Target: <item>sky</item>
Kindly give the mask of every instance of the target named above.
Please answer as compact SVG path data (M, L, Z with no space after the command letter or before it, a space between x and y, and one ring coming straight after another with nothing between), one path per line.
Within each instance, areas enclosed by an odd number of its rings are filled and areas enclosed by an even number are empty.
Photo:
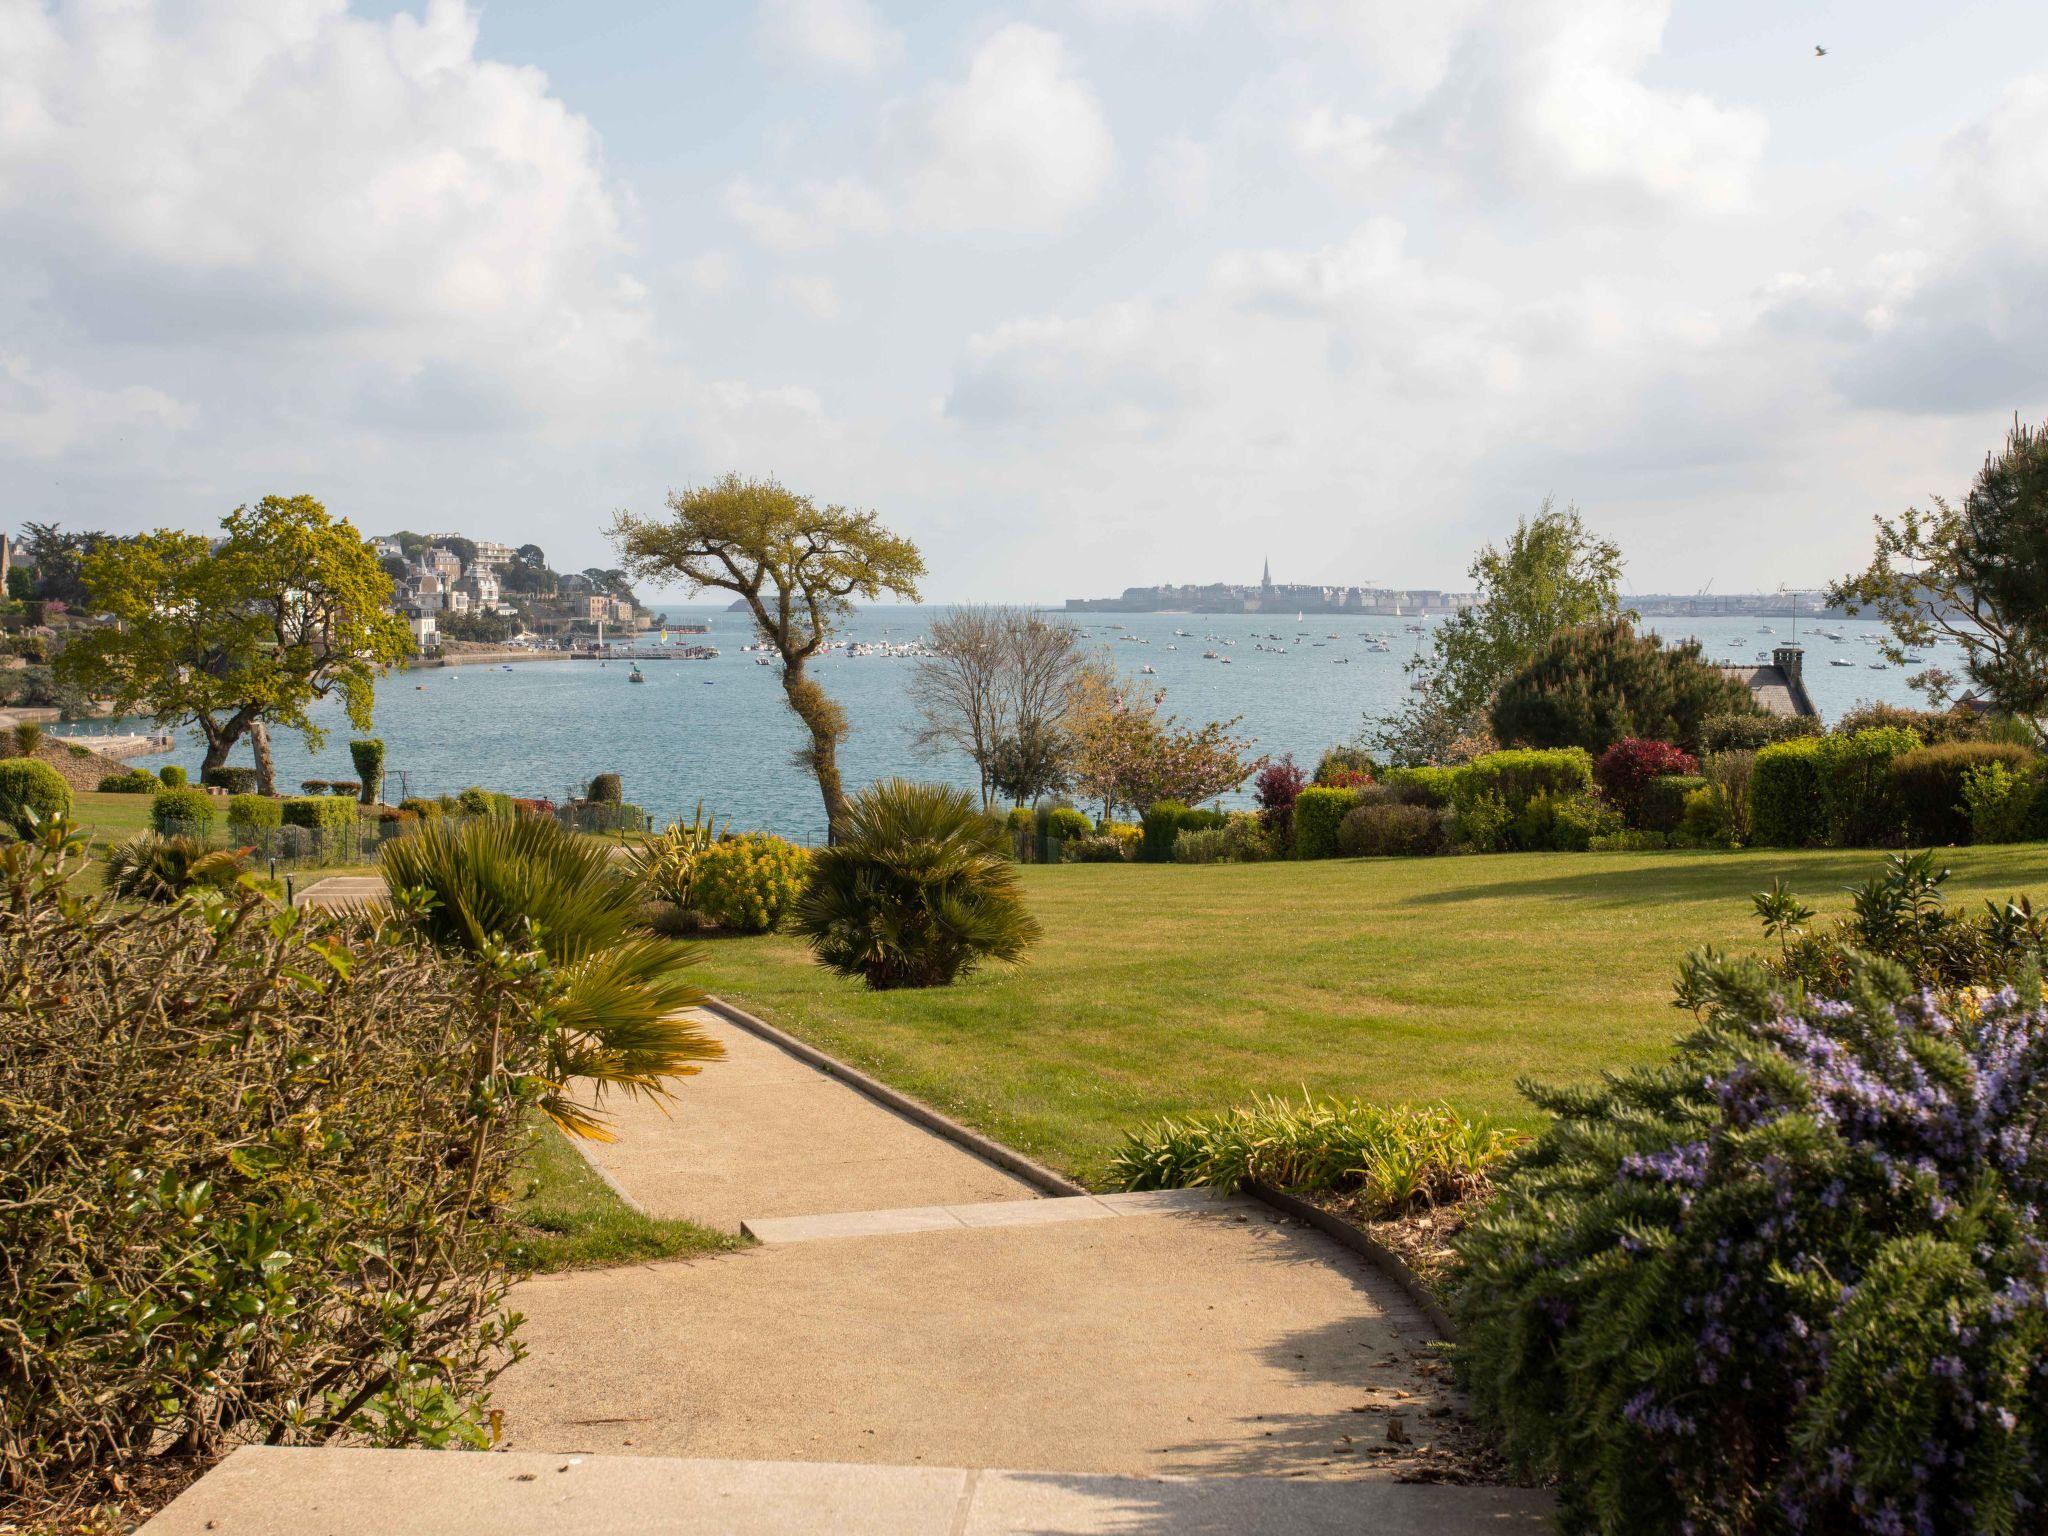
M1164 581L1277 580L1459 588L1472 551L1554 496L1622 545L1633 592L1813 587L1868 558L1872 517L1959 492L2014 418L2048 415L2048 12L2037 0L1434 0L730 0L347 4L340 0L0 0L0 526L211 527L238 502L308 491L367 533L407 527L542 544L559 568L613 563L604 527L617 508L654 515L668 492L734 471L875 513L925 550L927 599L1053 601Z

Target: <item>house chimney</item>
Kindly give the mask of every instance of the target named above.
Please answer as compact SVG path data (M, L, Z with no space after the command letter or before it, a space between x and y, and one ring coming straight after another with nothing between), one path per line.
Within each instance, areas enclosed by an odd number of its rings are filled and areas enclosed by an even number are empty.
M1785 675L1789 681L1796 684L1802 682L1803 649L1795 644L1784 644L1774 648L1772 655L1773 662Z

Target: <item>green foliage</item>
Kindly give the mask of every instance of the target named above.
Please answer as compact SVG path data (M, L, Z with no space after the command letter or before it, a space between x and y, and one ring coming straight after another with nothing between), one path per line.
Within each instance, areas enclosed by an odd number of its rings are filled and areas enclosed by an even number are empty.
M623 801L622 781L619 774L606 772L598 774L590 780L585 797L594 804L618 805Z
M1419 1207L1457 1202L1481 1190L1522 1138L1480 1119L1467 1120L1445 1107L1384 1106L1358 1101L1304 1096L1299 1103L1271 1096L1225 1112L1155 1122L1129 1133L1110 1164L1110 1182L1121 1191L1208 1187L1227 1192L1253 1180L1288 1190L1359 1192L1367 1218L1396 1216Z
M0 824L12 829L17 836L29 837L37 826L47 827L57 817L70 815L73 799L69 786L59 774L47 764L32 758L0 759Z
M695 956L664 939L636 936L642 894L630 875L610 865L606 849L567 831L547 817L491 817L430 822L382 844L378 855L407 932L433 949L469 960L471 1031L485 1034L523 1014L525 989L537 986L545 999L547 1030L531 1070L538 1080L522 1092L567 1132L604 1137L602 1098L611 1090L658 1097L667 1094L666 1082L722 1055L722 1049L680 1013L703 999L682 970ZM579 1079L595 1087L598 1103L581 1104L571 1096Z
M1600 853L1635 853L1665 850L1671 846L1671 839L1668 834L1640 829L1625 829L1620 831L1594 836L1589 840L1588 851Z
M1447 807L1453 804L1458 769L1434 766L1390 768L1379 779L1380 786L1392 793L1400 803Z
M129 769L104 776L97 785L97 792L124 794L154 794L163 786L157 776L143 769Z
M437 800L422 797L409 797L401 801L399 809L409 812L422 821L438 821L446 814L442 806Z
M1447 812L1426 806L1378 802L1356 805L1345 814L1339 825L1337 839L1339 852L1346 856L1419 856L1443 853L1447 846Z
M1231 813L1222 827L1193 828L1181 831L1173 845L1172 859L1178 863L1192 864L1261 862L1274 856L1274 840L1257 814Z
M1459 1379L1523 1472L1557 1482L1561 1528L1578 1532L1920 1531L2011 1535L2029 1529L2048 1487L2048 1410L2034 1366L2048 1350L2048 1313L2038 1304L2044 1187L2037 1138L2048 1086L2048 1028L2034 971L2010 994L1945 1016L1894 965L1858 961L1836 1001L1816 1002L1753 966L1694 956L1681 986L1702 1020L1669 1061L1570 1089L1525 1089L1553 1123L1496 1179L1497 1196L1456 1241L1461 1254Z
M688 911L697 907L695 884L697 859L717 841L720 831L698 801L689 824L677 822L626 852L625 866L650 897Z
M0 1494L50 1502L159 1479L240 1443L490 1444L486 1386L508 1359L512 1330L501 1216L523 1142L526 1026L497 1058L480 1051L460 969L363 924L286 911L246 888L166 906L80 895L78 846L49 838L0 851L0 954L18 979L0 998L0 1316L6 1318L5 1415L0 1417Z
M1836 732L1819 740L1820 797L1828 844L1838 847L1891 846L1903 837L1904 820L1891 773L1893 760L1920 747L1919 739L1909 730L1898 727L1873 727L1846 736Z
M213 848L204 837L180 835L164 836L147 831L116 845L109 854L106 876L108 889L119 897L160 903L174 901L196 889L224 891L232 887L247 870L247 855L241 850Z
M510 816L516 813L512 798L508 795L472 784L459 792L455 798L457 811L463 816Z
M1963 776L1961 790L1963 804L1969 820L1972 840L1979 843L2007 843L2021 841L2027 834L2028 814L2036 792L2035 774L2011 769L2003 761L1992 760L1968 769Z
M1503 547L1483 547L1469 570L1479 600L1433 630L1431 653L1410 665L1434 688L1445 714L1459 721L1478 720L1503 682L1524 666L1560 631L1617 615L1622 559L1617 546L1590 533L1575 506L1556 511L1547 499L1535 517L1521 522Z
M1867 569L1832 585L1827 597L1852 613L1872 607L1892 632L1883 652L1896 665L1945 637L1963 651L1964 676L1934 664L1913 677L1912 684L1938 707L1971 690L2006 716L2037 723L2048 710L2048 567L2048 433L2015 420L2002 452L1988 456L1960 507L1935 497L1931 512L1911 507L1895 519L1878 518L1875 554Z
M1093 834L1064 845L1063 860L1069 863L1104 863L1123 862L1131 858L1133 842L1111 835ZM1196 833L1190 837L1203 837L1219 835L1211 833Z
M189 782L186 770L180 765L173 763L163 765L158 771L158 776L163 786L175 788L185 787Z
M1293 856L1300 859L1316 859L1336 857L1340 853L1339 834L1344 819L1358 803L1358 790L1312 787L1301 792L1294 803L1293 822Z
M1593 787L1593 761L1583 747L1552 750L1512 749L1485 754L1456 770L1451 782L1453 800L1462 813L1472 802L1489 796L1501 800L1511 815L1517 815L1529 801L1541 793L1564 799L1588 793Z
M1801 847L1824 840L1825 824L1822 796L1822 763L1819 739L1805 738L1770 744L1756 751L1750 781L1749 814L1753 842L1764 846Z
M44 735L42 726L35 722L18 722L11 727L10 738L14 754L23 757L32 757L36 755Z
M259 795L234 795L228 797L226 821L230 838L238 842L261 844L267 842L267 835L283 825L283 806L279 798Z
M1824 730L1822 723L1813 716L1780 716L1768 713L1743 712L1711 715L1701 723L1701 751L1707 753L1738 751L1755 752L1774 743L1820 735Z
M203 839L211 833L217 814L215 798L202 789L192 787L176 788L167 787L157 791L151 805L151 827L162 836L193 836Z
M223 789L231 795L253 793L259 788L255 769L237 766L222 765L202 770L201 780L204 785Z
M1763 714L1746 685L1705 662L1697 639L1667 647L1656 635L1637 635L1627 618L1612 617L1556 633L1525 664L1501 683L1490 707L1492 730L1499 741L1533 747L1580 747L1597 756L1618 741L1637 737L1665 741L1697 754L1708 718Z
M841 974L861 977L871 989L948 985L986 960L1018 962L1042 932L1024 907L1016 868L1008 857L1003 829L964 792L892 779L875 784L852 799L836 842L813 855L795 911L795 924L822 962Z
M1815 913L1796 899L1782 879L1756 899L1756 910L1768 936L1778 940L1779 952L1765 961L1774 976L1799 983L1815 996L1837 996L1849 988L1863 958L1873 955L1901 966L1916 987L1945 992L2013 981L2042 962L2043 930L2026 897L1988 903L1974 916L1947 906L1942 889L1951 871L1936 864L1930 851L1890 856L1882 872L1851 889L1851 911L1822 932L1807 929Z
M406 623L388 607L393 585L360 535L310 496L270 497L227 514L218 548L198 534L162 530L104 544L85 557L81 569L91 608L118 621L78 635L56 658L58 679L96 697L111 698L118 711L147 713L159 726L196 725L206 738L208 763L216 764L257 724L297 730L315 752L326 736L312 709L318 701L337 696L351 725L368 728L376 678L411 652Z
M1381 768L1370 753L1361 747L1341 745L1326 750L1318 761L1312 776L1312 784L1317 787L1356 787L1381 776Z
M1153 802L1144 813L1140 845L1144 859L1155 861L1171 860L1179 836L1186 832L1218 830L1227 825L1224 813L1204 808L1194 808L1176 800L1164 799Z
M1884 702L1864 701L1838 718L1832 734L1853 735L1866 729L1885 728L1909 730L1925 745L1934 746L1993 739L1995 725L1992 718L1961 707L1940 711L1915 709Z
M1679 840L1688 846L1707 848L1725 848L1737 846L1735 805L1740 804L1720 784L1707 782L1685 794L1678 828Z
M1962 740L1903 752L1891 762L1892 789L1904 822L1906 840L1919 845L1963 844L1972 838L1971 816L1964 798L1964 780L1975 769L1995 762L2022 777L2036 759L2028 748L2001 743Z
M810 857L802 848L769 833L751 832L720 838L696 856L693 905L711 918L720 928L739 933L765 932L780 927L797 900Z
M384 741L377 738L360 738L349 741L351 759L362 787L361 796L364 803L374 803L379 799L382 790L386 752Z
M352 856L359 829L357 805L352 800L326 795L285 797L280 803L281 825L288 828L302 828L312 833L321 856L342 859Z
M1644 829L1669 833L1679 830L1684 818L1687 797L1709 786L1704 776L1693 774L1664 774L1651 779L1645 787L1641 798L1638 822Z
M1049 837L1068 842L1093 835L1094 825L1086 815L1071 807L1056 806L1048 809L1045 818L1044 832Z
M1753 840L1750 820L1751 786L1756 764L1756 751L1732 749L1710 753L1701 764L1702 772L1716 792L1728 845L1739 846L1748 844Z
M1497 792L1488 791L1460 801L1454 811L1454 828L1458 844L1468 850L1479 854L1506 851L1514 846L1516 814Z

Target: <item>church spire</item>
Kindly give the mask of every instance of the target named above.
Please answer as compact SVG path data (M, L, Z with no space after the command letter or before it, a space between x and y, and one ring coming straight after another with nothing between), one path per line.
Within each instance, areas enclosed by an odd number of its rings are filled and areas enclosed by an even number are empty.
M1265 559L1262 573L1261 588L1266 591L1270 591L1272 584L1270 570L1270 556Z

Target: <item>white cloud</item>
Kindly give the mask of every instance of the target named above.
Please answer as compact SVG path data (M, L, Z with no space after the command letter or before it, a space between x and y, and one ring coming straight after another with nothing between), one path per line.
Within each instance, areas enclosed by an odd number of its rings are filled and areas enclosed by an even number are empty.
M867 74L895 60L903 51L902 36L884 23L869 0L761 0L759 25L762 42L772 53L814 68Z
M956 232L983 230L1029 233L1055 231L1104 192L1114 175L1116 158L1112 136L1092 89L1075 71L1059 36L1039 28L1013 23L992 34L975 53L964 80L933 88L892 126L896 150L905 163L908 198L915 217L928 228Z
M32 459L45 459L76 450L115 444L133 437L153 444L193 422L193 408L152 387L134 385L102 390L64 371L37 369L27 357L0 352L0 450Z
M836 287L830 279L819 275L797 276L784 277L778 284L778 290L785 299L816 319L829 321L838 318L841 311L841 301Z
M1197 339L1143 302L1126 302L1077 318L1045 317L1011 320L968 339L943 407L945 417L971 428L1059 427L1110 437L1147 436L1168 428L1202 393L1210 362Z
M872 235L886 230L891 222L889 209L881 196L864 181L850 176L827 182L809 181L778 194L743 176L730 182L726 195L727 212L758 244L782 252L809 251L829 246L849 235Z

